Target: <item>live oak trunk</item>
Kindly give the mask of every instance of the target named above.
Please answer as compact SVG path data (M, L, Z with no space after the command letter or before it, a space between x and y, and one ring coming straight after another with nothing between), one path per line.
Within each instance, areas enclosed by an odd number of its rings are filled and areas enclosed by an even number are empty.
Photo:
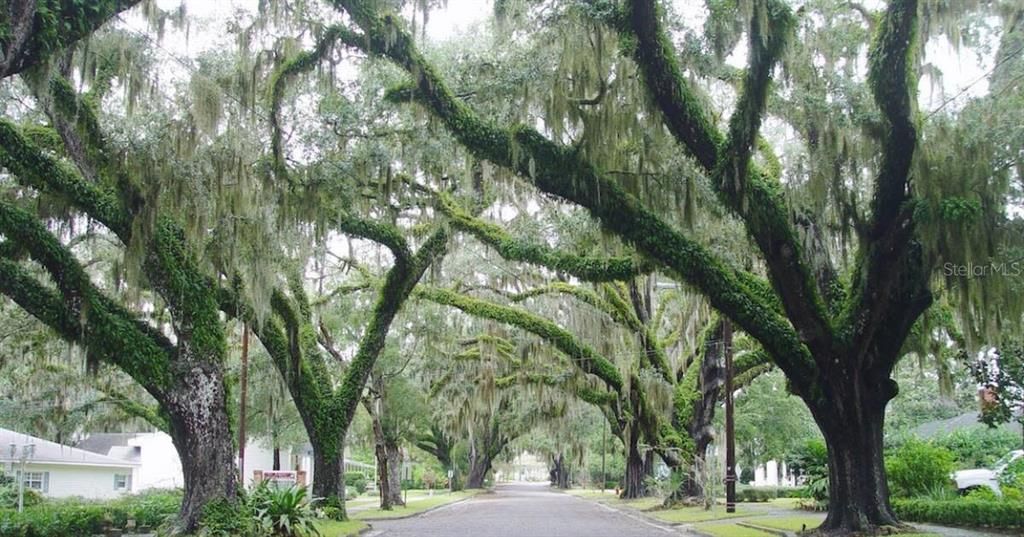
M645 479L646 477L646 468L645 459L638 447L640 432L638 428L634 428L629 434L628 438L630 439L628 449L623 487L620 497L623 499L632 499L642 497L646 495Z
M812 413L826 440L829 463L829 510L825 521L819 529L822 533L845 534L852 532L875 531L880 527L900 526L890 506L883 452L883 427L886 404L896 393L895 383L887 378L865 379L856 375L838 375L828 380L819 399L809 403Z
M401 473L403 457L400 447L395 443L389 441L385 443L385 454L387 462L387 472L388 492L390 496L390 505L405 505L402 495L401 478Z
M565 461L564 455L560 453L557 457L552 457L552 468L550 472L551 484L561 489L567 489L570 487L570 483L568 466Z
M486 453L478 453L474 455L471 452L470 461L470 467L466 482L466 489L476 489L483 488L486 477L491 468L491 460Z
M321 505L332 506L341 509L342 515L338 518L344 518L345 479L343 467L343 449L333 450L323 449L323 444L311 438L311 443L313 447L313 497L322 498Z
M189 532L196 530L203 514L203 508L209 503L235 501L237 484L234 457L222 372L217 365L205 365L180 374L164 405L169 416L170 434L181 461L184 481L184 494L176 531Z
M388 462L383 441L375 441L375 457L377 465L377 471L378 481L377 483L380 500L380 509L385 510L389 510L393 507L391 501L393 497L390 490L390 480L388 477L389 471ZM379 424L378 422L375 427Z

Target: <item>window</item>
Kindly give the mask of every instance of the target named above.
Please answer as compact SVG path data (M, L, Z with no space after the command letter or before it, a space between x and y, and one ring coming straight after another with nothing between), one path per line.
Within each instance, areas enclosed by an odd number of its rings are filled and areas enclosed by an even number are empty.
M123 474L114 474L114 491L130 491L131 485L131 475Z
M26 489L30 489L42 492L48 492L48 482L49 472L24 472L24 485ZM21 476L21 471L17 473Z

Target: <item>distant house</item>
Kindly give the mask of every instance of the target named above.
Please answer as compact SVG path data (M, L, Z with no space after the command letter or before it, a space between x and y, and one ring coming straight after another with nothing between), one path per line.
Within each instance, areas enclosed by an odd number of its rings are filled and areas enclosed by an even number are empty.
M180 460L170 436L162 432L142 432L138 433L88 433L75 445L80 450L131 465L135 470L131 478L133 493L152 488L177 488L183 486L184 480ZM273 450L263 438L249 438L245 452L245 486L253 486L254 475L273 469ZM313 459L311 446L307 444L297 449L281 448L279 452L279 471L305 471L307 484L313 481ZM376 476L376 466L345 460L345 467L348 472L362 472L370 476Z
M136 464L137 470L133 477L134 491L140 491L153 488L178 488L184 485L183 474L179 457L170 436L162 432L142 432L138 433L90 433L75 445L80 449L108 457Z
M137 464L137 471L133 476L134 492L154 488L181 488L184 483L183 473L179 457L170 436L162 432L139 432L135 433L89 433L76 444L78 448L101 455ZM247 486L251 485L255 471L273 470L273 450L261 439L249 439L245 452L245 482ZM312 478L312 454L293 453L288 447L280 451L280 470L286 471L303 469L308 471L308 477Z
M24 480L25 488L35 490L47 497L59 498L75 496L98 499L115 497L135 491L133 477L140 464L131 460L111 457L60 444L22 433L0 428L0 465L5 473ZM32 444L33 455L25 460L23 475L21 462L22 446ZM12 444L16 452L12 458L11 448Z
M937 437L957 431L966 431L974 429L986 429L989 427L980 421L980 413L977 411L972 411L947 419L928 422L920 425L912 430L913 434L922 439L928 439ZM1020 423L1010 422L998 426L998 429L1002 429L1013 432L1019 436L1022 434Z

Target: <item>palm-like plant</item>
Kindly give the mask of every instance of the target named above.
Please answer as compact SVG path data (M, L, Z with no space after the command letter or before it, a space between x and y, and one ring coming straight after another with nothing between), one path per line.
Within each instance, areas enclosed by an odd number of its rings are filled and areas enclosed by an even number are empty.
M262 482L253 492L251 498L254 514L260 534L275 537L297 537L320 536L319 532L315 526L315 514L308 496L308 489L304 487L292 487L284 489L271 488L266 482Z

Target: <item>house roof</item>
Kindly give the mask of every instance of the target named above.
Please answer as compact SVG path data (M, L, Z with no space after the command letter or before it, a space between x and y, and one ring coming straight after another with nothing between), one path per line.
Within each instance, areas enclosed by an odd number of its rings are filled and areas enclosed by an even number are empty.
M980 416L978 411L965 413L951 418L924 423L913 429L913 433L917 436L924 439L930 438L941 434L945 434L960 430L987 427L984 423L980 422ZM1008 423L1000 426L1000 428L1006 428L1020 433L1020 424L1016 423Z
M88 433L88 436L77 442L75 447L87 451L103 455L109 455L112 448L119 447L126 447L128 444L128 440L138 435L134 433Z
M89 466L114 467L130 467L136 465L136 463L68 446L11 430L0 428L0 462L20 461L21 446L28 444L34 444L34 454L28 461L32 463L44 463ZM10 444L15 444L19 451L12 459L10 451Z

